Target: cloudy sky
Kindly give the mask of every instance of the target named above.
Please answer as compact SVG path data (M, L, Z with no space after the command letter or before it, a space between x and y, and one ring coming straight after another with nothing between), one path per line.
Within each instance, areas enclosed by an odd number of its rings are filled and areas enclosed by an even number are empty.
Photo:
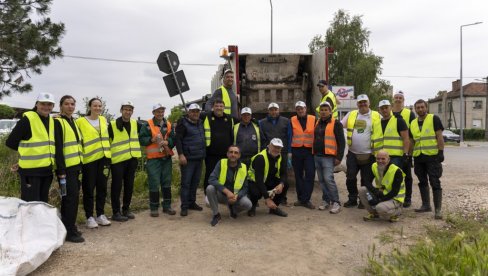
M66 57L56 60L39 75L31 78L34 89L33 93L3 98L2 103L20 107L32 107L39 92L51 92L58 99L66 93L76 97L80 104L83 97L102 96L107 102L110 113L117 114L122 100L132 100L136 106L134 115L146 118L151 115L151 108L154 103L160 102L169 108L181 102L179 97L170 98L162 81L163 73L159 71L155 62L160 52L170 50L177 52L191 90L183 94L186 100L194 100L210 92L210 80L222 61L218 56L219 48L233 44L238 45L240 53L268 53L270 49L270 4L268 0L225 1L219 0L142 0L138 1L118 0L86 0L82 1L66 0L54 0L51 12L51 19L66 24L66 33L61 43L65 55L149 62L155 63L127 63L89 60ZM488 0L385 1L350 1L274 0L274 53L307 53L310 40L314 35L325 33L335 13L341 8L353 15L363 15L363 26L370 30L370 50L384 58L382 78L389 80L396 90L405 91L408 104L419 98L431 98L440 90L450 90L452 81L460 77L460 25L483 21L483 24L463 28L463 72L465 84L488 75ZM203 64L211 66L200 66L191 64Z

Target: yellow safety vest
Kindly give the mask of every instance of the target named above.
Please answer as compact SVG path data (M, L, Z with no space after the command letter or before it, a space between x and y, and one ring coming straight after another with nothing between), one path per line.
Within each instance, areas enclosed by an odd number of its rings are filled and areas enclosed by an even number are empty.
M434 129L434 124L433 120L434 116L433 114L427 114L422 126L422 130L421 131L418 122L418 118L414 119L412 122L410 130L413 136L414 144L413 156L416 157L422 154L430 156L438 155L438 147L435 130Z
M400 114L406 123L408 128L410 128L410 118L411 110L406 108L403 108L403 109Z
M82 163L83 153L82 155L81 136L79 130L76 124L74 124L75 132L66 119L62 118L56 118L59 122L61 126L63 134L63 153L65 160L65 164L66 168L78 165ZM76 140L75 130L80 140L81 141Z
M85 116L76 120L76 123L83 137L83 163L87 164L100 159L104 157L111 158L111 155L109 139L107 123L105 117L99 115L100 132L93 127Z
M396 172L399 170L401 171L403 176L401 185L400 189L398 193L393 199L403 204L405 196L405 182L404 180L406 175L401 169L394 164L390 164L390 165L387 171L384 175L380 184L379 179L378 165L376 161L372 166L372 170L375 177L375 182L376 188L383 189L383 195L387 194L392 190L392 186Z
M348 116L347 125L347 142L348 146L352 146L352 136L354 131L354 127L358 114L358 110L352 110ZM380 114L376 111L371 110L371 115L372 125L373 127L377 121L378 123L381 119Z
M261 149L261 145L260 130L258 125L252 122L249 123L254 127L256 134L257 137L258 151ZM238 132L239 127L241 123L239 123L233 126L234 135L234 139L233 144L236 145L236 143Z
M142 156L139 141L137 129L137 123L135 119L130 119L131 130L130 137L124 127L121 132L117 127L115 119L111 121L111 124L114 136L110 146L111 156L111 163L114 164L133 158L139 158Z
M390 156L401 156L404 154L403 147L403 140L397 130L397 119L395 116L391 116L383 134L382 128L381 121L377 121L373 126L372 141L372 149L375 156L379 150L383 149L388 152Z
M336 119L338 119L338 114L337 101L335 96L333 92L329 90L328 89L328 93L324 96L322 98L320 102L321 103L327 100L327 98L330 98L334 106L332 110L332 116ZM320 104L319 105L316 109L317 114L320 114ZM320 117L319 115L318 117Z
M211 129L209 121L209 117L213 116L211 115L206 115L205 118L203 126L204 126L204 130L206 145L207 147L210 146L211 142ZM234 124L233 118L230 118L230 119L232 123L232 127ZM213 121L213 118L212 119Z
M232 103L230 99L229 93L226 88L223 85L219 88L221 88L222 94L222 99L224 103L224 113L227 114L231 115L231 107Z
M21 140L19 144L18 151L20 156L18 164L20 168L24 169L48 167L55 164L54 123L54 121L50 116L49 121L49 132L47 131L45 126L41 120L38 113L33 111L29 111L22 114L29 119L30 127L32 135L29 140Z
M245 180L246 180L247 174L247 168L245 164L241 162L241 165L237 172L235 176L234 183L234 194L237 195L240 190L241 190ZM228 164L228 160L226 157L225 159L221 159L220 164L220 168L219 183L224 187L227 177Z
M262 150L262 151L251 158L251 163L250 167L248 171L248 179L254 182L255 182L255 172L253 168L252 164L254 160L258 155L262 155L264 158L265 166L264 171L263 182L266 182L269 170L269 161L267 155L267 149ZM275 164L277 170L275 175L278 179L280 176L280 170L282 157L280 153L280 155L278 159Z

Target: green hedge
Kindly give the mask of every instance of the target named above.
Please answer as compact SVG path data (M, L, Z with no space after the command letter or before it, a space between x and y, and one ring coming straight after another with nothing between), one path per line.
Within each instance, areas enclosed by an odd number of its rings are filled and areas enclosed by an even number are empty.
M464 135L464 140L484 140L485 138L485 130L483 129L464 129L463 133ZM454 129L453 132L457 134L460 134L460 130L458 129Z

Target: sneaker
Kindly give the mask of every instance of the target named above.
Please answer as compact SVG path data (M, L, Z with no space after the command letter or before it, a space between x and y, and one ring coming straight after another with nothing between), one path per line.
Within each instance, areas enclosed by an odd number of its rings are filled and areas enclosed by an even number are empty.
M332 205L332 206L329 212L332 214L336 214L340 212L341 211L341 207L340 203L336 202L335 201Z
M218 214L214 215L210 223L212 225L210 226L214 226L217 225L220 220L221 220L221 216L220 213L216 213Z
M151 209L150 212L150 216L153 217L159 217L159 213L157 209Z
M397 216L392 216L389 218L389 222L394 223L394 222L398 222L399 221L399 217Z
M368 215L364 216L363 219L365 221L369 221L379 218L379 215L376 213L368 213Z
M272 214L283 217L287 217L288 215L287 213L283 211L279 208L275 208L277 209L269 209L269 213Z
M365 207L360 200L359 203L357 207L359 209L365 209Z
M324 201L322 201L322 202L318 208L320 210L325 210L329 208L330 206L330 204L328 202Z
M80 243L85 241L86 240L82 237L78 235L76 235L78 234L74 232L72 233L68 233L65 240L73 243Z
M355 200L348 200L348 201L344 203L344 207L347 208L352 208L358 206L358 202Z
M119 212L118 212L114 214L111 219L115 221L122 222L124 222L128 220L128 217L124 216Z
M87 228L91 229L99 227L98 226L98 225L94 218L93 217L89 217L86 222L86 224Z
M180 216L187 216L188 214L188 209L181 209L180 214Z
M111 223L104 214L101 215L96 218L96 223L97 223L102 226L110 226L111 224Z
M190 204L188 208L188 209L192 210L201 211L204 209L196 203L194 202Z
M175 215L176 213L176 211L170 207L168 208L163 208L163 211L162 212L169 215Z
M135 215L129 210L123 210L122 214L129 219L135 219Z

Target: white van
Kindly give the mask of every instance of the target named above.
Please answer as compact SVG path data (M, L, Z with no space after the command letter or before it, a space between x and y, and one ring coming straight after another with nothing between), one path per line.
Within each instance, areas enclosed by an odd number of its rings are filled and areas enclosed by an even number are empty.
M0 135L5 135L10 133L16 124L18 120L19 119L0 119Z

